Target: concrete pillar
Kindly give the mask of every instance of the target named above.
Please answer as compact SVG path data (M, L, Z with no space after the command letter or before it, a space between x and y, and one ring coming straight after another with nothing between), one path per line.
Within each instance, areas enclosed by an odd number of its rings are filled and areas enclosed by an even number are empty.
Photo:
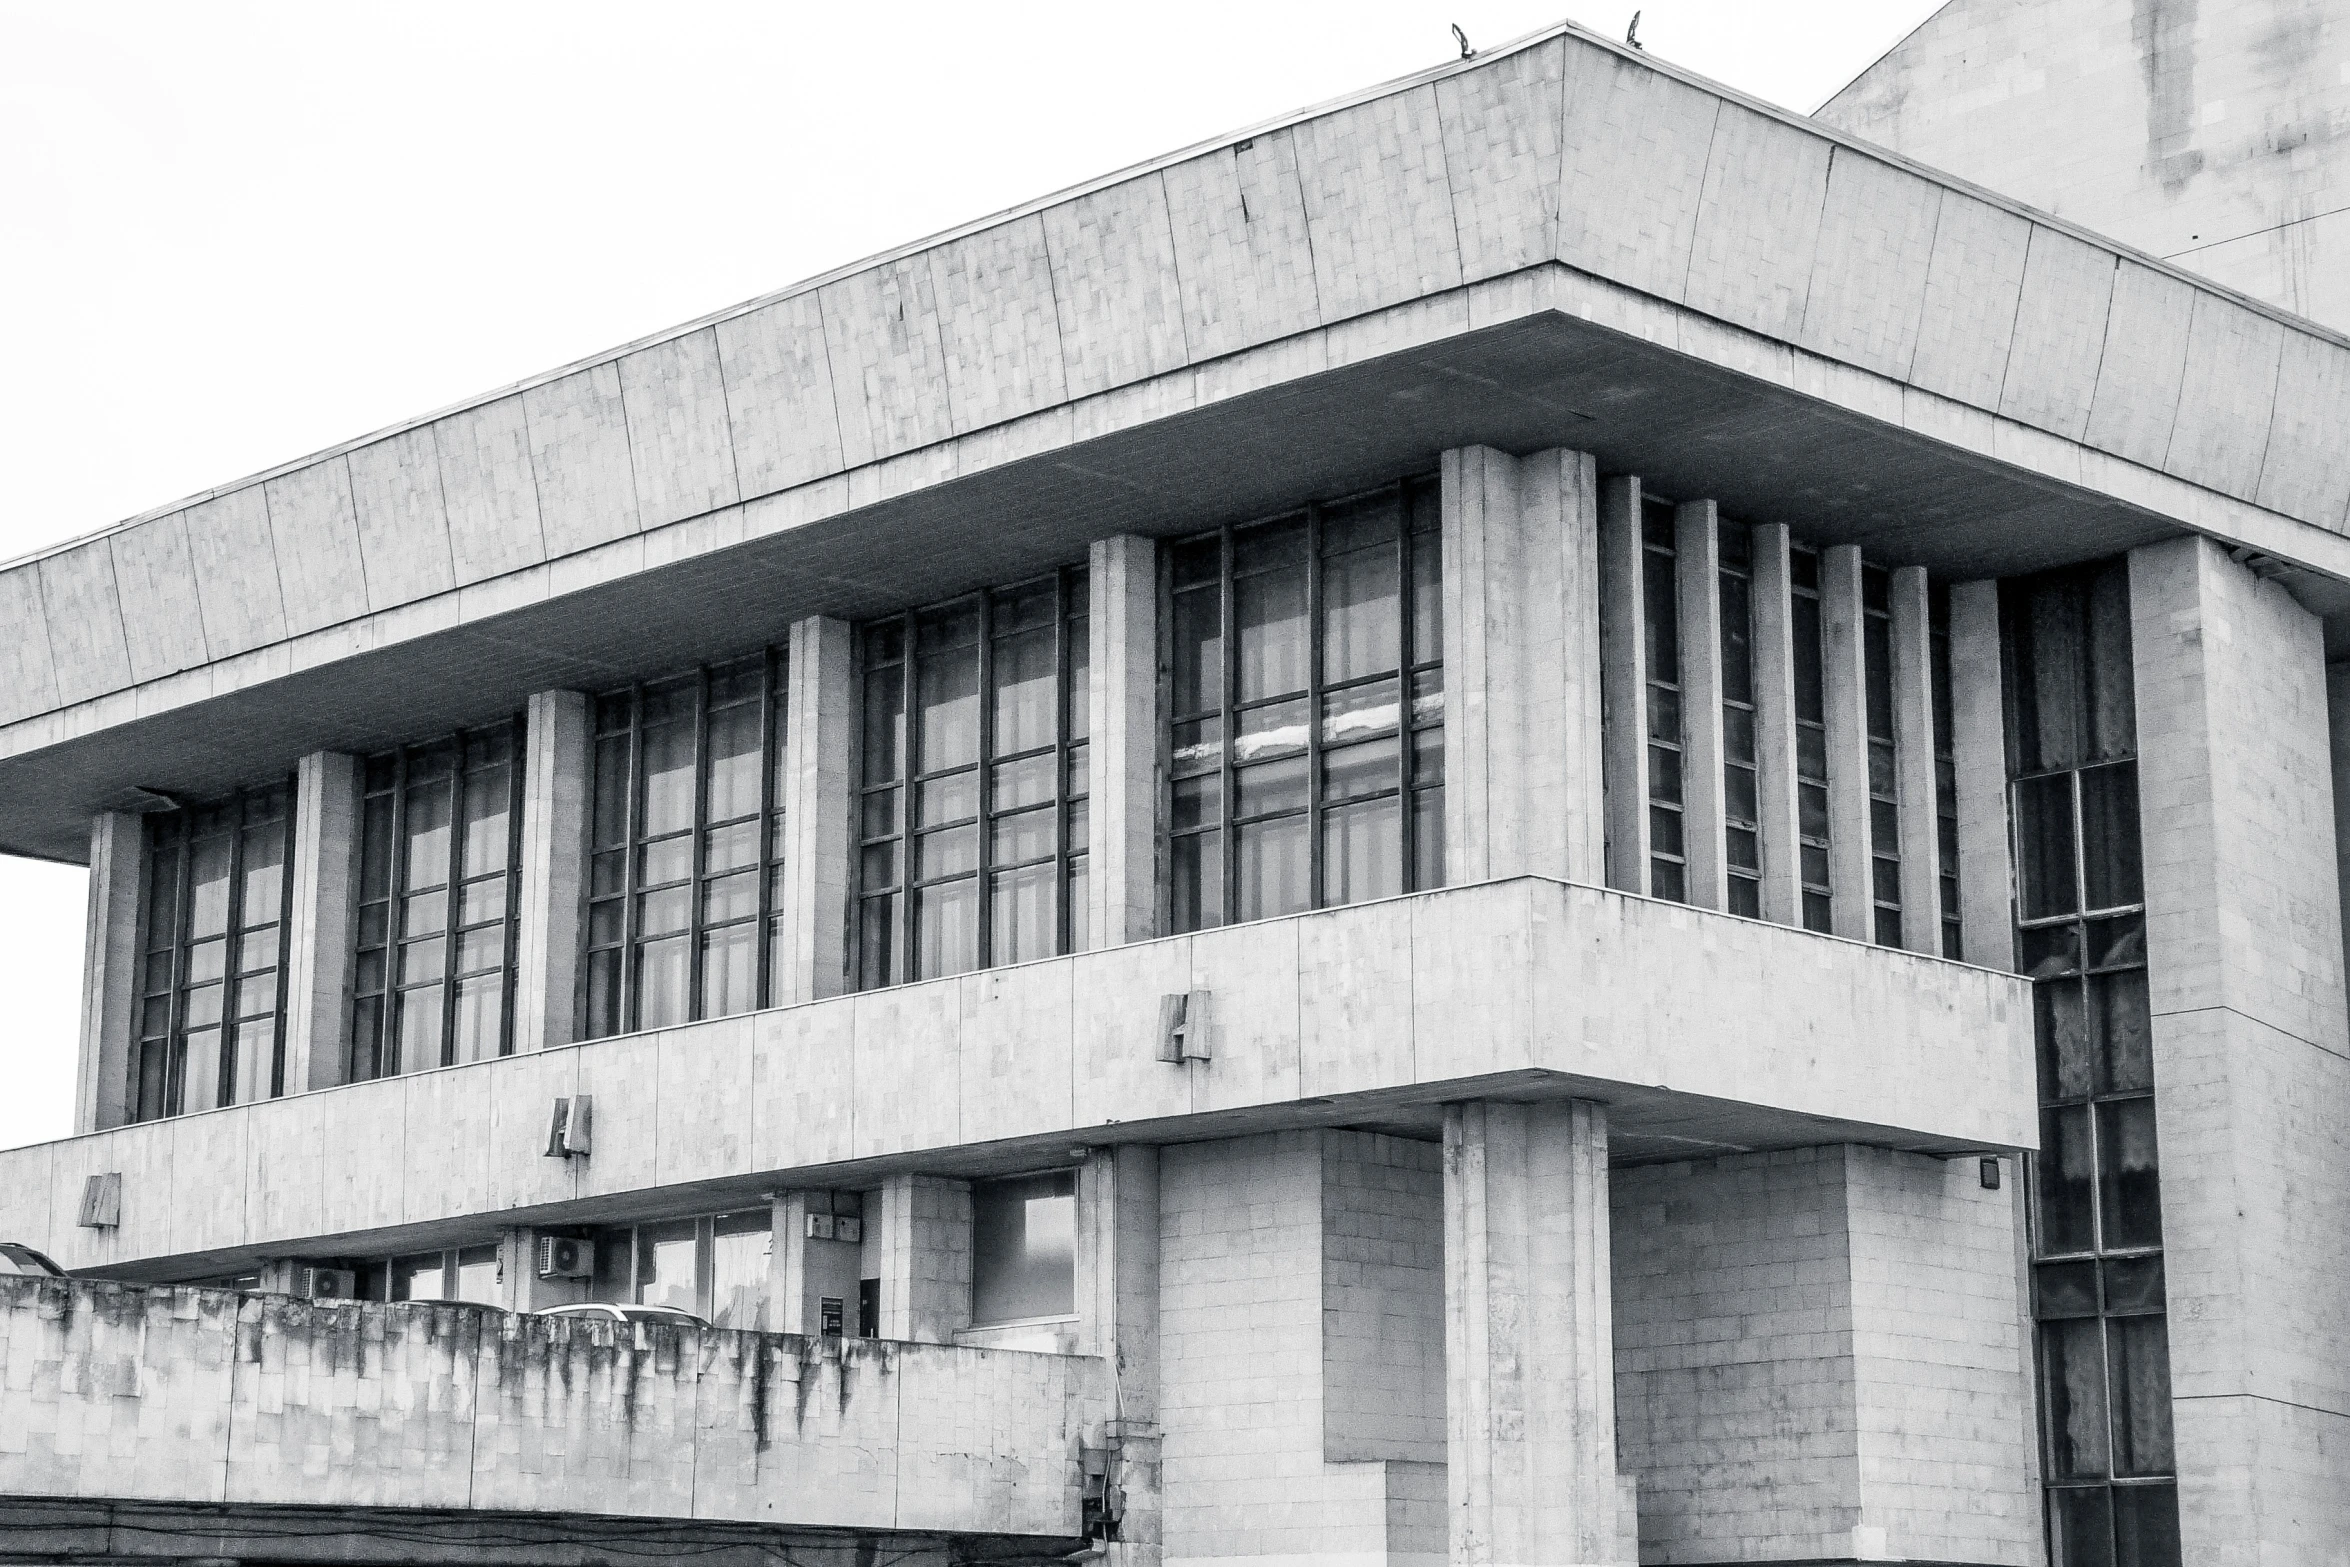
M1722 910L1728 903L1722 686L1719 533L1716 502L1700 501L1678 505L1675 515L1676 584L1683 719L1684 831L1688 901L1695 907Z
M2343 1223L2343 1194L2350 1191L2350 1059L2321 624L2280 584L2257 577L2210 541L2191 536L2133 550L2129 564L2152 1034L2175 1437L2185 1560L2216 1563L2328 1560L2340 1552L2339 1520L2350 1513L2350 1475L2337 1456L2350 1434L2350 1374L2340 1348L2350 1340L2350 1228Z
M1649 854L1646 659L1643 613L1642 483L1635 475L1606 479L1601 488L1598 529L1606 837L1605 854L1606 885L1642 894L1648 889Z
M1762 864L1761 907L1765 919L1788 925L1801 925L1801 853L1795 706L1790 531L1784 524L1757 524L1751 529L1758 778Z
M888 1179L879 1191L879 1214L869 1214L868 1222L877 1224L880 1294L880 1337L884 1339L947 1344L971 1321L972 1245L972 1206L969 1182L901 1174Z
M1822 636L1829 793L1831 919L1832 933L1860 941L1873 940L1873 907L1861 552L1849 544L1821 551Z
M1620 1462L1637 1484L1641 1545L1649 1562L1909 1561L2022 1566L2042 1562L2026 1317L2015 1261L2018 1180L1984 1190L1975 1157L1948 1159L1856 1146L1822 1146L1616 1170L1610 1202Z
M141 922L147 836L144 818L126 813L102 813L92 818L74 1132L81 1134L121 1125L131 1117L143 945Z
M2337 883L2344 908L2350 909L2350 662L2328 664L2326 671L2331 764L2334 801ZM2346 920L2346 948L2350 948L2350 920ZM2350 950L2345 950L2346 971L2350 971Z
M1445 1337L1449 1559L1456 1567L1575 1567L1637 1560L1617 1476L1606 1111L1585 1100L1530 1104L1478 1101L1446 1106L1444 1127Z
M2014 968L2013 868L2008 826L2007 773L1998 583L1987 580L1952 585L1950 596L1953 734L1959 828L1961 938L1966 962L2008 971Z
M1592 457L1557 449L1522 458L1477 446L1444 453L1441 482L1446 687L1446 862L1449 880L1462 884L1529 873L1591 884L1602 874L1605 808L1599 747L1599 609L1596 569L1597 481Z
M1110 1360L1116 1380L1116 1413L1105 1436L1117 1462L1110 1481L1120 1493L1119 1537L1110 1552L1120 1567L1155 1567L1164 1554L1160 1480L1159 1362L1160 1220L1159 1149L1148 1144L1093 1150L1078 1171L1075 1274L1079 1353Z
M555 690L532 695L526 709L520 899L517 913L513 1048L520 1053L572 1044L580 1037L582 923L590 848L593 748L592 703L577 691Z
M1095 541L1089 554L1089 792L1086 947L1099 949L1153 938L1157 933L1157 813L1159 793L1157 558L1155 541L1131 535Z
M1890 572L1892 675L1902 877L1902 945L1909 951L1940 954L1942 919L1929 590L1928 574L1920 567L1905 567Z
M788 692L783 778L786 846L780 916L783 934L772 980L772 1005L792 1005L846 992L850 918L851 782L848 772L855 718L853 633L846 621L812 616L791 626L787 668Z
M292 898L284 929L287 976L283 1091L290 1094L333 1086L346 1080L357 903L357 843L361 796L361 759L344 753L316 752L299 759L294 801Z
M766 1331L814 1336L824 1332L824 1302L828 1299L840 1302L840 1332L846 1337L856 1333L862 1243L810 1235L810 1215L837 1217L841 1205L829 1191L788 1191L771 1199L772 1222L768 1302L765 1320Z

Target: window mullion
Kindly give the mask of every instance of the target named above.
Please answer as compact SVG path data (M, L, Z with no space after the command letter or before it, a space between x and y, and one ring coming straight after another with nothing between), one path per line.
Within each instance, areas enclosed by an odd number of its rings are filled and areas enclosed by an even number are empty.
M464 735L460 730L450 738L450 771L449 844L444 880L443 955L441 996L440 1065L449 1065L455 1061L458 975L463 917L461 893L465 872L464 848L468 782L467 755Z
M281 1097L285 1092L284 1069L287 1043L290 977L290 941L294 894L295 838L297 824L299 773L287 782L281 858L281 890L277 948L276 991L269 1098ZM364 814L364 775L362 771L360 812L363 832Z
M1054 597L1054 653L1053 682L1055 719L1053 805L1053 900L1055 911L1054 953L1063 954L1070 952L1074 910L1070 907L1072 858L1069 825L1071 798L1069 791L1071 736L1073 725L1072 704L1084 696L1071 690L1073 646L1068 614L1073 567L1055 572Z
M184 1106L186 1050L185 1027L188 978L192 955L192 879L193 813L181 812L174 835L177 847L175 916L173 1016L171 1033L167 1036L163 1114L177 1114Z
M404 747L395 753L387 875L386 941L383 953L384 967L383 1002L378 1011L376 1051L377 1077L396 1075L400 1069L396 1054L401 997L402 963L407 926L407 818L409 749Z
M498 1055L512 1054L514 1043L512 1027L520 978L518 967L518 935L521 891L520 882L527 759L527 712L510 720L509 770L509 840L505 870L504 927L500 937L503 960ZM591 703L589 749L591 780L594 756L593 707ZM592 876L593 848L591 840L589 862Z

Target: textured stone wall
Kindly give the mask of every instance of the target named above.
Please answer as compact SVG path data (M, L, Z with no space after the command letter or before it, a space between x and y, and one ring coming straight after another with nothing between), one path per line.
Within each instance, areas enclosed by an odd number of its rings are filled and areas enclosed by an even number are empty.
M2011 1200L1980 1188L1973 1159L1949 1162L1845 1145L1618 1170L1611 1186L1620 1467L1637 1482L1643 1562L1855 1557L2030 1565L2041 1558Z
M0 1278L0 1495L604 1514L852 1528L1074 1536L1081 1532L1080 1443L1098 1438L1110 1404L1106 1363L1093 1358L522 1317L452 1305L326 1305L217 1291Z

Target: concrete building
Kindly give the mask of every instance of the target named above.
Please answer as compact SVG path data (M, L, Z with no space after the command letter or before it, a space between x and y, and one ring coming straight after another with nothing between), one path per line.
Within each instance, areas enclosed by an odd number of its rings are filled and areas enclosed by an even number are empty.
M2350 343L2302 318L1568 27L1054 196L0 568L0 849L92 866L79 1136L0 1155L0 1224L81 1276L0 1283L0 1555L552 1565L643 1557L983 1563L1099 1554L1136 1567L1793 1563L2294 1563L2350 1560L2350 1256L2337 652L2350 625ZM685 1308L711 1327L509 1314L576 1301Z

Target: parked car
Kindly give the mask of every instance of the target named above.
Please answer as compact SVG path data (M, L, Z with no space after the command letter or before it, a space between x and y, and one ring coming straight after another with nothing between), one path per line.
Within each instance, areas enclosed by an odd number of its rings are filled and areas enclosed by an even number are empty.
M42 1252L29 1246L13 1242L0 1242L0 1276L16 1275L42 1277L68 1277L67 1272Z
M545 1317L584 1317L638 1324L709 1327L707 1319L678 1308L655 1305L626 1305L607 1303L574 1303L544 1309L532 1314Z

